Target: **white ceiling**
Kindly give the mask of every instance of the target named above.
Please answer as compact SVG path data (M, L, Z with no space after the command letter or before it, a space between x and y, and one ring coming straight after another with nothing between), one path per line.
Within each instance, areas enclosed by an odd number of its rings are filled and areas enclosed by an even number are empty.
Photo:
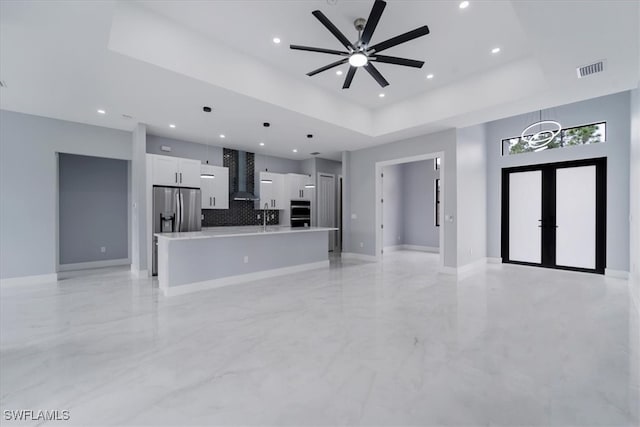
M333 61L332 56L288 50L288 43L340 49L332 36L310 13L319 8L350 38L356 38L351 22L358 16L367 17L372 1L273 1L173 1L128 3L59 1L55 2L0 1L0 77L8 86L0 91L0 108L130 131L138 120L149 125L150 133L300 159L317 150L326 158L338 158L341 150L353 150L449 127L464 126L524 112L637 87L640 71L638 22L640 14L637 1L545 2L472 1L469 9L459 10L457 1L389 1L373 39L383 40L427 23L432 34L388 50L385 54L427 61L422 70L383 64L378 67L391 84L385 90L385 99L377 96L382 91L367 73L359 72L348 92L341 89L343 78L331 71L309 78L304 73ZM575 67L598 59L607 59L607 72L579 81L575 76ZM207 116L201 112L202 105L212 105L215 112ZM502 48L500 55L489 54L494 45ZM273 125L267 132L260 124L269 120ZM95 114L98 107L108 110L106 115ZM272 43L274 35L282 39L280 46ZM314 133L314 140L307 140L306 133ZM433 81L425 78L427 73L435 74ZM257 146L264 139L266 147Z

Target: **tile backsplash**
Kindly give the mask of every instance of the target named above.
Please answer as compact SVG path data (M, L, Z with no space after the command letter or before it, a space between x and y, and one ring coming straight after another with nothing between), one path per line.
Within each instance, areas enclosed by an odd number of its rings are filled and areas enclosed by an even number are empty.
M202 209L203 218L202 227L225 226L259 225L263 223L263 210L255 210L255 202L251 201L238 201L231 199L229 201L229 209L223 210ZM238 165L238 152L235 150L224 148L223 153L223 165L229 168L230 193L235 193L238 189L237 175ZM254 185L255 157L254 153L246 152L247 189L248 192L254 193ZM268 210L268 225L279 225L279 212L276 210Z
M254 201L238 201L230 200L229 209L223 210L202 209L204 217L202 224L203 227L225 226L258 225L263 223L262 215L264 211L254 209ZM268 210L268 225L279 225L279 212L276 210Z

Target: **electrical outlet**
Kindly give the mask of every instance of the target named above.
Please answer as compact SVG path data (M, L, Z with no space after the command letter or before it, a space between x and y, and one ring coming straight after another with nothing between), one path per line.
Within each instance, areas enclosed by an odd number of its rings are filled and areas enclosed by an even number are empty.
M245 255L244 258L244 262L246 265L249 261L249 257Z
M201 214L201 220L204 221L204 214Z
M103 245L100 249L101 253L106 253L106 249L108 249L104 246Z
M353 213L351 215L351 219L355 220L356 218L357 220L357 214Z
M471 248L470 247L468 251L471 256L473 253L473 249Z
M362 242L360 242L360 248L363 248L364 247L364 243Z

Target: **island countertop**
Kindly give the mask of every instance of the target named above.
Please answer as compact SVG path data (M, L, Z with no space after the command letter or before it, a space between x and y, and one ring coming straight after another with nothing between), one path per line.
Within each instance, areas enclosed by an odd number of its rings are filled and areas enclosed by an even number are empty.
M253 226L238 226L216 227L203 228L202 231L188 232L164 233L154 233L159 239L176 240L208 239L213 238L221 238L278 234L301 233L328 231L337 231L339 228L323 227L296 227L273 225L267 227L266 232L263 226Z

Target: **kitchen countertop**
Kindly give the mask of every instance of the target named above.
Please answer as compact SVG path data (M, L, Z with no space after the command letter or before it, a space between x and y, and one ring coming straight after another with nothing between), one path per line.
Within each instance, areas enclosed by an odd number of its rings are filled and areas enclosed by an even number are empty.
M159 238L170 240L186 240L197 239L220 238L264 235L314 232L325 231L337 231L339 228L321 227L299 227L293 228L289 226L280 226L276 225L268 226L265 232L263 226L253 226L243 226L213 227L203 228L202 231L169 233L154 233Z

